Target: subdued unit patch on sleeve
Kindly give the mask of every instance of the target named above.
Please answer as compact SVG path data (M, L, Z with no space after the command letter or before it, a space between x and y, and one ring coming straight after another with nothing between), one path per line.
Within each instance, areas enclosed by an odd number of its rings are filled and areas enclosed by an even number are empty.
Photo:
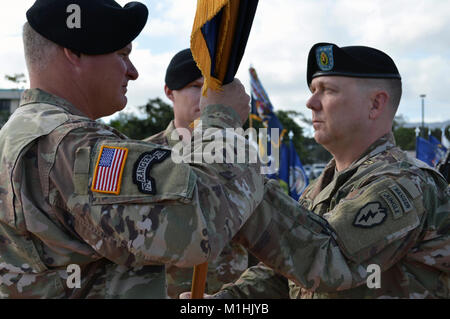
M409 213L402 213L403 208L396 197L393 193L391 187L400 187L395 181L389 178L385 178L380 181L374 183L366 188L358 197L351 199L344 199L338 204L332 212L328 221L337 234L337 240L345 255L352 260L359 262L365 259L369 255L383 248L393 241L403 237L410 231L416 228L420 223L420 221L412 201L407 197L402 200L410 202Z
M387 217L387 209L382 206L380 202L370 202L362 207L358 212L353 222L353 226L357 227L366 228L371 228L383 224Z
M150 172L153 165L157 163L160 163L166 159L170 154L170 150L162 149L157 148L149 152L145 152L139 156L138 160L136 161L134 165L132 174L133 182L137 185L140 192L145 194L149 194L153 195L156 194L156 189L155 180L151 177Z

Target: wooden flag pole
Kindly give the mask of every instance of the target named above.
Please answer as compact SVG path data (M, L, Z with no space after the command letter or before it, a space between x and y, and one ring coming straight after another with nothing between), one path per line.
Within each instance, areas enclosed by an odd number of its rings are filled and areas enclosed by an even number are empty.
M205 263L197 265L194 268L192 283L191 292L191 299L203 299L203 295L205 290L207 273L208 268L208 264L206 261Z

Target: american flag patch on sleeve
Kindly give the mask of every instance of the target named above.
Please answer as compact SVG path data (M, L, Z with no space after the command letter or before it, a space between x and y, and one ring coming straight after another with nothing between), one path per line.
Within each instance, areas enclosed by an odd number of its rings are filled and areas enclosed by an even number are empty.
M91 190L95 192L105 193L120 194L120 189L123 171L128 152L127 148L107 146L103 145L101 148L95 169Z

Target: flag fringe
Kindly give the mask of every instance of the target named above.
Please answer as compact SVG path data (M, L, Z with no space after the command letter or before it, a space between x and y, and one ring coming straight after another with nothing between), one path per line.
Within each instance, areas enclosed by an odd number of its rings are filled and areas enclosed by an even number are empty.
M226 66L232 44L226 45L226 39L230 36L229 32L234 32L235 26L235 22L231 20L231 15L239 9L239 0L197 0L197 9L190 40L191 44L191 50L198 67L201 71L204 78L204 83L202 95L206 97L206 93L209 88L217 91L221 90L222 81L226 74ZM219 78L216 78L211 75L211 59L208 47L201 30L204 24L216 16L224 7L221 26L219 34L215 65L223 66L219 68ZM221 59L225 57L225 62Z

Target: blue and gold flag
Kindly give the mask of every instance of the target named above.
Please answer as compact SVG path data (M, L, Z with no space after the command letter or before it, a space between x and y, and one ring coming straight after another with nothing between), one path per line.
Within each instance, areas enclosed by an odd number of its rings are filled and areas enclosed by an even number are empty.
M209 87L217 91L223 85L232 82L242 59L253 22L254 17L259 0L198 0L196 14L191 35L191 50L194 58L204 77L203 95Z
M272 162L281 158L282 144L283 138L287 131L283 127L283 126L273 111L273 107L267 94L258 77L255 69L252 66L249 70L250 74L251 94L251 100L252 108L250 116L252 120L256 120L263 123L264 127L267 131L267 136L260 136L259 141L259 150L260 156L263 162L267 162L267 166L275 169L270 169L270 173L266 175L269 178L278 178L278 170L281 164Z
M290 150L289 159L289 195L297 201L309 183L309 180L298 155L295 149L294 143L290 139L290 143L289 152Z
M202 93L204 96L209 88L216 90L220 89L222 85L232 82L242 59L248 39L253 21L257 6L259 0L198 0L196 13L191 34L191 50L198 67L201 71L204 78L204 83ZM202 298L206 281L207 263L205 263L194 267L194 272L191 291L193 299Z

